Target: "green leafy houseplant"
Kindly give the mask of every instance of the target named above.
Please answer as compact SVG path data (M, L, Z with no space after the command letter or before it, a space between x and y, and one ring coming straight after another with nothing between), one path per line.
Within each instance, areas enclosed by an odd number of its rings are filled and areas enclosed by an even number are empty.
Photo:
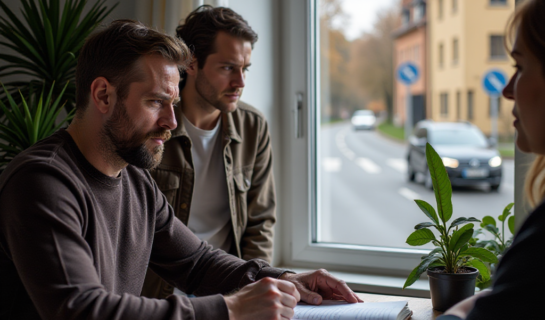
M497 259L496 255L490 251L482 247L471 246L470 242L474 233L474 223L481 221L472 217L468 218L462 217L456 219L447 225L452 216L453 208L451 199L452 195L452 188L448 175L441 158L428 142L426 148L426 156L437 204L437 211L428 203L422 200L414 200L418 206L431 221L421 223L415 226L415 230L408 238L406 242L412 246L420 246L432 242L436 247L427 255L422 257L422 261L410 274L402 288L406 288L414 283L424 271L437 267L443 267L446 274L455 274L464 272L464 267L471 266L483 272L488 270L483 262L496 263ZM431 229L435 229L439 233L437 238Z
M12 54L0 53L0 59L8 63L0 68L0 78L13 75L30 77L30 81L18 80L4 83L18 103L19 99L15 93L19 90L27 97L30 92L30 85L37 86L44 82L47 91L53 88L53 97L57 97L64 88L54 86L53 83L70 83L64 94L69 106L75 101L75 88L74 81L77 58L86 38L118 4L109 9L104 6L105 0L96 1L87 14L81 15L88 0L66 0L61 13L60 0L21 0L23 20L19 20L4 2L0 0L0 37L0 44L16 52ZM3 96L4 103L7 103L4 91Z
M72 119L75 110L70 111L64 119L58 120L59 116L64 106L61 102L68 84L65 85L54 100L52 99L54 83L48 94L43 87L40 93L34 92L32 85L30 88L30 95L28 100L20 93L21 101L18 105L9 92L6 91L6 97L9 102L9 108L0 100L0 110L5 114L0 120L0 170L3 170L8 163L18 154L40 140L50 135ZM48 95L44 97L44 93ZM5 89L4 85L1 86Z
M511 211L515 203L509 203L504 209L502 213L498 217L498 219L501 223L501 232L497 225L496 220L491 216L486 216L482 219L482 223L480 225L482 229L475 230L473 237L473 239L469 242L476 247L485 248L493 252L499 260L510 245L512 244L513 236L512 236L506 240L505 235L505 223L507 222L509 230L512 235L515 235L515 218ZM481 273L477 280L476 286L481 289L485 289L491 285L492 281L490 276L495 268L495 264L493 263L487 264L488 270ZM477 237L485 232L484 231L488 232L493 236L493 240L482 240Z

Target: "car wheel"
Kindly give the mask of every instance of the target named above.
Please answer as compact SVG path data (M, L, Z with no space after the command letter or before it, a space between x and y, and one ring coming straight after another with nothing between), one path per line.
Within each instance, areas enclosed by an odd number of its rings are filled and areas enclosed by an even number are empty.
M433 190L433 184L430 172L429 173L429 169L427 169L425 179L424 184L427 189Z
M411 167L410 165L410 161L408 161L407 170L407 180L410 182L414 182L415 180L415 173Z
M500 186L500 184L495 184L490 186L491 191L498 191Z

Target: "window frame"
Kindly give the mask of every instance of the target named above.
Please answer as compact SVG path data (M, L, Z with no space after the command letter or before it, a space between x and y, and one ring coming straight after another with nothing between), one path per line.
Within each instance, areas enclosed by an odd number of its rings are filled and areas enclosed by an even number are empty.
M281 178L277 186L279 205L279 220L282 226L277 228L276 238L281 237L282 252L281 265L290 267L309 268L327 268L331 270L389 276L406 277L412 269L419 264L421 256L427 253L429 249L390 248L315 242L318 222L316 216L318 188L316 170L320 166L316 157L319 151L316 141L319 141L317 106L320 102L320 96L316 94L319 83L317 57L319 35L313 18L315 0L282 0L280 14L282 20L280 38L281 71L279 80L282 97L281 120L282 125L282 140L280 154ZM517 183L515 190L521 193L521 184ZM405 290L405 294L410 294L410 290ZM517 164L515 170L521 169ZM521 219L517 216L517 224Z

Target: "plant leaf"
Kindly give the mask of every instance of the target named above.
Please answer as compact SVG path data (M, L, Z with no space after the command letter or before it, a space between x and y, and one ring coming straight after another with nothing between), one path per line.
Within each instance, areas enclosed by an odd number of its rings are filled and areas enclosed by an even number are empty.
M498 218L499 220L503 222L511 213L510 211L514 204L515 203L510 203L504 208L503 212Z
M435 210L430 204L423 200L414 200L415 202L424 213L437 225L439 225L439 221Z
M490 216L484 216L482 220L481 227L483 227L483 228L487 225L491 225L496 226L496 222L494 218Z
M449 245L451 251L455 252L468 242L471 238L473 234L473 224L470 223L461 228L453 233Z
M432 181L437 205L438 214L444 224L451 218L453 210L451 198L452 194L452 189L449 177L445 167L441 158L430 144L426 143L426 158Z
M414 227L416 231L417 230L424 228L433 227L436 225L434 223L430 222L422 222L424 223L420 223Z
M438 260L440 258L436 256L426 259L422 260L420 264L411 272L403 286L403 289L413 284L416 282L422 273L428 269L429 265Z
M412 246L420 246L428 243L431 241L436 240L435 236L434 236L433 232L428 229L421 229L413 232L407 239L406 243Z
M489 224L490 225L486 225L485 224L484 229L488 231L494 235L498 237L499 237L499 230L498 228L494 226Z
M508 227L511 233L514 234L515 234L515 216L510 216L508 220Z
M479 259L484 262L495 263L499 262L495 254L488 250L483 248L472 247L460 253L460 256L470 256Z
M482 279L482 282L486 282L486 281L490 280L490 272L487 266L481 261L476 259L473 259L468 262L469 264L470 265L476 268L479 272Z

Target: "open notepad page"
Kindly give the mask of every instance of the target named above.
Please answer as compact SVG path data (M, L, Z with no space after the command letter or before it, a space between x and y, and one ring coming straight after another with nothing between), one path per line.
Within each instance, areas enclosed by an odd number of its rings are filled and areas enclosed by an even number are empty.
M293 320L402 320L409 319L413 312L408 307L408 301L353 303L351 304L339 301L324 301L321 305L317 306L309 305L302 303L298 304L294 310L295 312Z

